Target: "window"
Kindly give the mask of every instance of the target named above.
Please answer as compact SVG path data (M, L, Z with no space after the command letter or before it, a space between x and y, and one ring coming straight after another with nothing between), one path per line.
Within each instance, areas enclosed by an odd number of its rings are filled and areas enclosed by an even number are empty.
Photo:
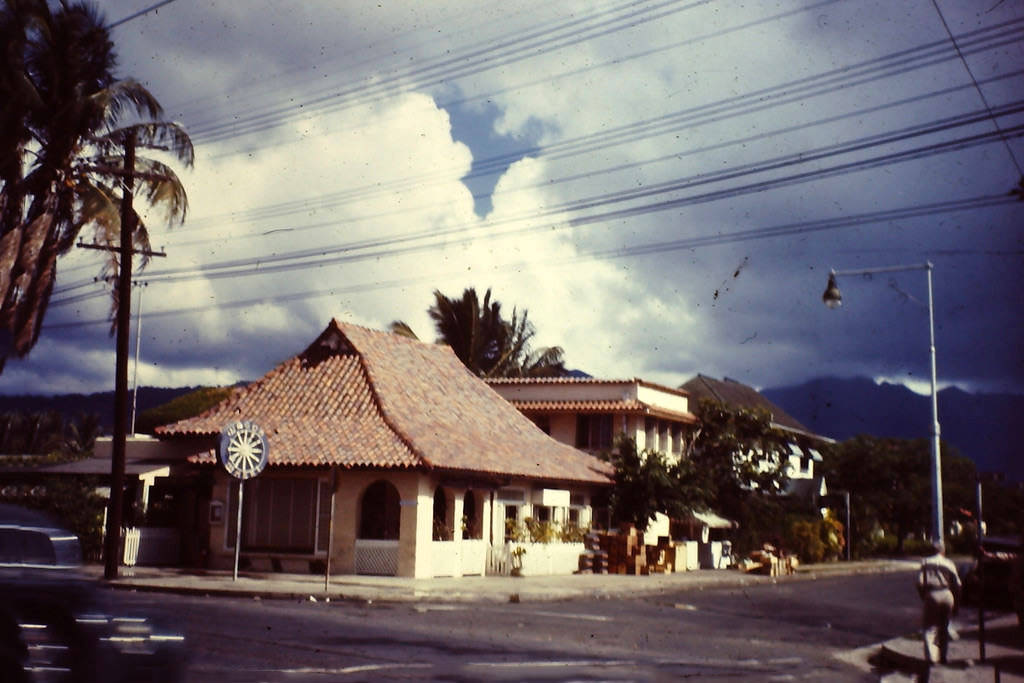
M681 426L677 424L673 424L671 427L671 450L672 454L680 454L682 451L682 430Z
M482 530L480 522L480 514L477 508L476 496L473 491L466 491L463 501L463 538L470 539L482 539Z
M518 527L519 519L519 506L510 504L504 505L505 519L505 535L504 540L507 542L516 540L519 531Z
M370 485L364 493L360 513L359 539L399 540L400 534L400 499L398 491L392 483L382 480Z
M452 529L448 522L448 506L447 495L442 487L438 487L435 491L433 506L433 529L432 540L437 541L449 541L453 540L453 534Z
M244 494L242 549L246 551L272 551L311 554L318 550L326 550L330 511L329 484L318 479L294 477L258 477L246 482ZM238 501L238 482L233 482L230 495L230 514L225 517L228 547L234 547Z
M613 445L613 414L594 414L592 415L577 415L576 436L576 447L591 450L610 450Z

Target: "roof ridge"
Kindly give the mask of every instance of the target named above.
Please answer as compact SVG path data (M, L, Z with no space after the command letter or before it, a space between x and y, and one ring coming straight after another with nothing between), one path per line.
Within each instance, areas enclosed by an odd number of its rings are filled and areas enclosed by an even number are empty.
M379 396L376 384L373 380L373 374L363 353L342 328L342 324L332 317L332 324L338 332L354 350L369 390L371 398L378 413L387 427L424 466L433 467L420 449L416 447L404 432L397 427L385 408ZM353 327L358 327L366 332L376 335L391 334L352 324ZM393 335L397 337L402 335Z

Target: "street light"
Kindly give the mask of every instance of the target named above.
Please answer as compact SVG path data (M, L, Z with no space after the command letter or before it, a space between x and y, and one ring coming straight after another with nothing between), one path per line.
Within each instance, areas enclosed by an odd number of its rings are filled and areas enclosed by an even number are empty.
M837 276L856 275L868 275L915 270L925 270L927 275L930 351L932 426L931 435L932 537L934 541L940 543L944 542L940 448L940 429L938 414L936 366L936 357L932 276L933 265L930 261L922 264L903 265L857 270L830 271L827 286L822 296L823 303L831 309L839 308L843 302L836 280Z

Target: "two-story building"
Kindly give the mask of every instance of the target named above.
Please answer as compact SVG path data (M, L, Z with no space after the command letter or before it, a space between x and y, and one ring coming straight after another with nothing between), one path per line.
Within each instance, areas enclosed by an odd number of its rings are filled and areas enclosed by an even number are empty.
M720 380L699 374L680 386L680 390L687 392L695 401L712 400L732 408L758 411L768 415L772 429L785 434L789 450L788 459L784 464L784 470L788 481L785 493L815 500L827 493L826 483L820 471L816 471L815 465L823 460L818 449L824 444L833 443L832 439L814 433L780 407L767 399L754 388L729 378Z
M561 442L589 452L610 451L619 434L635 439L638 449L657 451L678 459L684 452L697 421L690 411L689 394L685 391L638 379L615 380L564 377L560 378L512 378L487 380L490 386L545 432Z

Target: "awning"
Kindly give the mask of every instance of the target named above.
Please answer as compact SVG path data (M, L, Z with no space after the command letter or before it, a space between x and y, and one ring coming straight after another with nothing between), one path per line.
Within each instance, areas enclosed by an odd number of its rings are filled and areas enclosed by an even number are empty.
M798 444L790 442L787 445L793 455L802 457L809 456L814 462L822 462L823 459L820 453L816 450L812 448L807 448L805 452Z
M727 529L738 528L738 523L722 517L711 511L699 512L694 511L691 514L693 518L710 528Z

